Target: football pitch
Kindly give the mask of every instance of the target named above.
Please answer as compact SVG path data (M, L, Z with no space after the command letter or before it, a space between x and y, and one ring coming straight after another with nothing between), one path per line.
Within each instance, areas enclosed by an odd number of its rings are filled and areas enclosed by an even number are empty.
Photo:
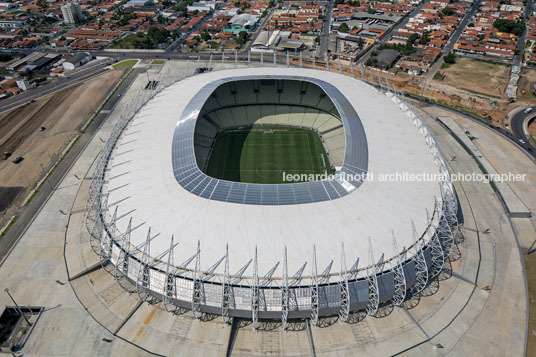
M316 174L333 173L324 148L317 134L311 130L287 127L255 127L251 128L227 130L217 135L207 168L207 175L221 179L240 182L268 184L290 183L283 180L283 173L290 174Z

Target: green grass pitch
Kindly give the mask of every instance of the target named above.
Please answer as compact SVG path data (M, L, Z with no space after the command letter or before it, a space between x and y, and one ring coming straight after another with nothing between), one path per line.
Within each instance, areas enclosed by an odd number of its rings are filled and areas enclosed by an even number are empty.
M221 179L240 182L268 184L290 183L283 180L283 172L290 174L321 174L326 173L331 174L334 170L330 167L326 152L318 136L314 131L306 129L286 127L252 127L254 128L225 130L217 136L209 161L206 173L210 176Z

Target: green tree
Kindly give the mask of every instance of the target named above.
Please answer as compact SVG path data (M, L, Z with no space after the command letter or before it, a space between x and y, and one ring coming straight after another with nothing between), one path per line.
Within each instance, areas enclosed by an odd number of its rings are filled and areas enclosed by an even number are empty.
M493 22L493 26L499 31L502 32L511 33L515 35L519 36L524 33L525 27L525 23L522 21L518 21L503 19L498 19Z
M165 29L161 29L154 27L148 30L147 36L153 41L157 43L162 43L166 41L170 34L171 33L167 30Z
M445 56L444 57L444 62L448 64L453 64L457 61L456 60L455 56L453 52L451 52Z
M407 44L412 45L415 43L415 42L419 37L420 36L416 33L414 33L408 38L407 43Z
M358 43L358 47L359 49L363 49L365 42L363 39L364 38L359 37L357 43Z
M339 32L346 33L348 33L350 29L349 30L349 26L345 23L342 23L339 28Z
M238 35L237 44L241 46L248 40L248 35L247 31L240 31Z
M211 39L211 38L210 34L206 31L205 31L201 34L201 38L203 41L207 41Z
M448 16L454 15L455 11L453 8L449 7L445 7L442 11L443 15Z

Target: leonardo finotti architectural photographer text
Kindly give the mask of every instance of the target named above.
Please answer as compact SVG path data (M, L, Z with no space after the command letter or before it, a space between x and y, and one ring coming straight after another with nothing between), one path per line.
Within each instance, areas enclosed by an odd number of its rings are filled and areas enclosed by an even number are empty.
M441 173L433 174L424 172L420 173L401 172L376 174L372 172L357 174L348 174L344 172L339 172L333 175L329 175L325 173L321 174L293 174L282 172L284 182L307 182L321 180L341 180L349 182L356 181L403 182L436 182L445 181L446 177ZM474 172L470 174L454 173L449 175L452 182L460 181L463 182L470 182L470 181L487 183L492 182L512 182L525 181L527 174L518 174L510 172L502 174L484 174Z

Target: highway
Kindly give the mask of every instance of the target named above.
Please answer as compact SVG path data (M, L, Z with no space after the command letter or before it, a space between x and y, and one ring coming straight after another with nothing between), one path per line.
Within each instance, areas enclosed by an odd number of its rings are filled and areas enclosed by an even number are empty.
M528 151L536 158L536 147L534 144L526 134L524 128L527 123L528 126L528 121L536 117L536 106L533 106L531 111L528 113L521 111L512 117L510 125L510 129L512 133L513 138L517 141L517 143L523 147Z
M107 70L106 67L110 64L107 62L92 67L67 77L59 77L52 80L51 82L29 90L0 102L0 113L13 109L30 101L34 100L80 83L101 74Z
M512 119L510 125L510 130L497 126L492 125L465 113L456 110L450 107L439 104L426 99L412 97L411 99L425 105L438 107L465 117L466 118L471 120L474 122L487 127L505 138L510 140L526 151L527 154L536 160L536 146L526 136L523 128L525 120L529 120L532 118L536 118L536 106L531 107L532 111L528 113L521 112L516 114ZM523 139L524 143L520 142L519 139Z
M17 219L0 240L0 265L20 238L36 216L70 169L91 140L116 104L130 86L135 79L144 69L134 69L118 88L114 94L87 128L84 132L80 133L80 138L73 146L39 190L27 206L20 208L16 214Z

